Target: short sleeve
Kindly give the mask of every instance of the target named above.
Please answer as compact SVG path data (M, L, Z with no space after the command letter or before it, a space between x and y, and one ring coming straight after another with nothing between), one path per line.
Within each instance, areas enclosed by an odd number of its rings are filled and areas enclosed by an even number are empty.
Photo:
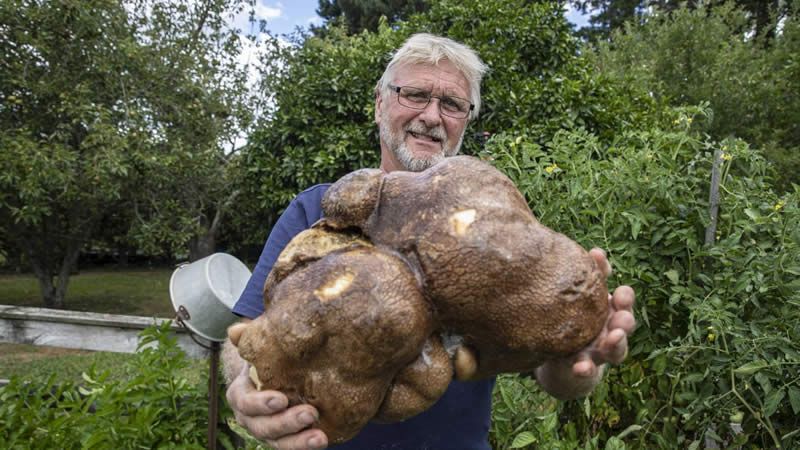
M252 319L256 318L264 312L263 295L263 289L266 279L279 255L294 236L313 225L322 216L321 201L325 192L330 185L326 184L312 187L300 193L290 204L275 224L262 251L257 264L242 294L238 300L233 310L235 314Z

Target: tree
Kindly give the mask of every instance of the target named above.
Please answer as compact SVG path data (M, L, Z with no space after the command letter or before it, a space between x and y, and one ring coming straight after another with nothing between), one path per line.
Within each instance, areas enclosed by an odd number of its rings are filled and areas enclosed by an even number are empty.
M82 248L96 235L104 216L117 209L135 212L130 235L151 252L160 247L177 248L206 229L201 220L226 202L219 173L212 176L198 168L224 166L218 159L230 160L221 144L249 119L237 109L239 97L232 95L243 84L231 65L238 45L231 31L225 31L225 12L242 7L236 3L224 1L191 2L139 1L124 4L111 0L29 2L20 0L3 2L0 8L0 125L0 210L7 245L17 248L38 278L45 306L62 307L70 273ZM197 190L183 197L176 189L180 181ZM181 223L184 227L165 228L164 223ZM207 195L199 205L197 191Z
M318 15L328 22L333 23L340 21L347 27L349 34L357 34L364 30L377 31L381 16L385 16L389 23L395 23L405 19L413 14L427 10L429 6L425 0L319 0L319 6L316 11ZM320 35L326 31L326 26L316 27L312 26L311 29L315 34Z
M716 139L736 136L744 139L754 147L762 150L778 169L779 189L791 191L791 182L800 183L800 125L800 102L795 94L800 88L800 80L796 55L800 52L800 17L793 13L783 18L781 32L773 38L771 45L765 45L768 35L749 37L748 12L728 5L707 9L703 7L694 9L680 8L668 13L656 10L645 22L639 24L629 23L624 30L613 33L611 42L600 45L598 66L608 75L638 86L660 100L675 106L696 105L707 102L713 112L713 118L696 124Z
M491 68L482 87L483 106L479 120L469 125L463 151L475 155L480 145L470 136L487 131L494 133L504 130L525 129L543 142L561 128L584 127L608 138L613 137L622 123L645 124L653 120L654 102L646 93L632 91L624 83L614 83L595 72L589 60L581 57L579 41L572 36L560 3L498 0L441 0L431 4L431 9L394 26L382 25L376 33L349 34L343 26L331 25L323 38L311 37L295 46L287 47L274 43L265 54L262 91L273 98L274 108L250 136L242 162L248 169L243 188L249 203L260 205L264 215L260 221L255 218L249 221L260 226L250 235L263 237L277 215L297 193L316 183L331 182L357 167L377 167L379 148L377 128L374 122L374 88L393 51L412 33L426 31L449 36L473 47Z
M781 0L713 0L709 1L689 0L570 0L571 4L585 14L591 13L589 20L590 26L581 29L580 34L591 41L595 42L608 39L613 31L622 29L625 22L642 20L643 16L648 15L654 9L669 13L682 8L687 8L691 10L702 7L709 12L715 7L730 3L740 7L747 12L747 22L752 31L758 36L774 37L774 31L772 25L775 16L782 18L788 11L789 2Z

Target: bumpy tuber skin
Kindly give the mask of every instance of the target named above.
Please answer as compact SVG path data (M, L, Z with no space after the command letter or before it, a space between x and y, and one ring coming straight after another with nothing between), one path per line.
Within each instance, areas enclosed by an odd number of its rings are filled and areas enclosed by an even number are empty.
M419 357L434 328L434 315L419 291L417 278L403 260L386 251L358 243L342 248L337 248L316 260L299 264L294 260L279 260L275 269L281 272L280 264L293 264L297 267L277 284L267 287L265 301L267 307L265 313L247 325L236 343L240 354L253 368L251 375L257 387L277 390L286 394L291 405L310 402L320 413L318 427L326 433L331 444L340 443L350 439L377 413L395 375ZM389 415L401 415L406 413L396 407L389 407ZM446 388L449 378L436 389L436 399Z
M310 403L320 411L318 424L333 445L352 438L368 421L391 422L407 419L427 409L441 397L454 376L460 380L475 380L506 372L531 372L547 359L570 355L586 347L601 331L607 318L608 296L604 276L592 257L572 240L539 224L512 181L490 166L472 157L451 157L422 173L394 172L366 169L351 173L330 187L323 199L324 219L294 238L279 257L264 286L265 314L230 335L241 356L252 364L251 376L257 387L285 392L291 405Z
M398 373L394 379L374 420L379 423L392 423L408 419L422 412L432 406L445 392L453 377L453 366L449 356L441 342L440 337L436 334L428 339L418 357Z
M533 370L545 360L574 353L588 345L602 329L607 318L608 292L603 274L586 251L572 240L541 225L530 211L523 197L510 180L496 169L471 156L451 157L421 173L395 172L387 174L371 169L357 171L342 178L328 190L323 200L323 209L328 225L343 229L357 226L375 246L391 248L404 255L423 277L423 290L434 305L443 331L461 336L464 343L477 354L478 364L473 374L460 374L462 379L480 379L500 373Z

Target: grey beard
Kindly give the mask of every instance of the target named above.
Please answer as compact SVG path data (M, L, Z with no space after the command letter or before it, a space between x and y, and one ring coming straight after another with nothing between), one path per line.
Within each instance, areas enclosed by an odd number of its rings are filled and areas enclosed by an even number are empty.
M387 124L388 120L382 120L379 130L381 139L391 150L401 165L408 171L417 172L423 171L442 161L446 157L454 156L459 151L463 141L463 132L454 147L448 150L445 146L448 140L442 139L442 152L437 154L424 157L416 157L407 148L404 137L408 129L403 131L399 136L392 133ZM411 131L423 133L427 130L419 130L419 127L413 127Z

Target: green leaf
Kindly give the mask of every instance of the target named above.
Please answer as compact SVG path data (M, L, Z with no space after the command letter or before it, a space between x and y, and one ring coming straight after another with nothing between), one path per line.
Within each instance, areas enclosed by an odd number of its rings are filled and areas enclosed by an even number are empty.
M770 365L764 360L758 360L743 365L733 371L736 374L743 375L747 375L752 374Z
M640 231L641 227L641 222L638 220L633 220L632 223L631 234L633 239L636 240Z
M622 439L628 435L632 433L636 432L642 429L642 425L634 424L629 426L619 434L616 437L621 440Z
M519 434L515 437L510 448L521 448L529 445L537 441L533 433L527 431Z
M549 432L553 430L557 427L558 423L558 415L554 412L541 417L543 428L544 431Z
M794 414L800 414L800 389L793 387L789 387L789 398L792 409Z
M627 448L626 444L622 441L616 437L612 436L606 443L604 450L623 450Z
M714 431L710 428L708 428L705 433L706 436L711 438L717 442L723 442L723 439Z
M674 284L678 284L679 280L679 275L677 271L673 269L664 273L670 281Z
M784 389L774 389L766 396L764 408L765 414L768 417L774 414L783 398L785 397L785 393Z
M760 214L757 211L750 208L745 208L744 213L750 218L755 221L756 220L760 218Z

